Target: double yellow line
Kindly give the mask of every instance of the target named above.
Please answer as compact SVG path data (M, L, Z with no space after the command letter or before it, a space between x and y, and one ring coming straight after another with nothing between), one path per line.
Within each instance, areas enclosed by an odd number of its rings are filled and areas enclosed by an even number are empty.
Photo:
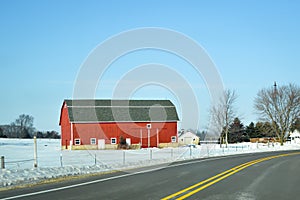
M185 199L202 190L226 178L246 168L258 163L276 158L294 155L300 154L300 152L295 152L297 153L280 154L280 155L271 156L255 160L239 165L221 173L214 176L184 189L177 192L166 197L162 198L162 200L167 200L172 199L181 200Z

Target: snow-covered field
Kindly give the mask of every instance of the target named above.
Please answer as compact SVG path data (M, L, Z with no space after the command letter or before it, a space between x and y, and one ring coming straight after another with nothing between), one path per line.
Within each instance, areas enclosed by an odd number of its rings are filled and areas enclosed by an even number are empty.
M155 148L136 150L78 150L74 151L64 150L62 151L60 147L60 140L50 139L38 139L37 143L38 167L34 169L34 154L33 139L0 139L0 156L4 156L5 164L5 169L0 169L0 188L4 187L36 182L51 178L55 178L73 175L78 175L109 171L114 170L121 170L158 164L169 164L175 161L198 158L247 153L269 151L287 150L300 149L300 144L285 144L283 147L278 144L256 144L250 143L230 144L228 148L222 148L217 144L204 144L200 146L192 147L184 147L159 149Z

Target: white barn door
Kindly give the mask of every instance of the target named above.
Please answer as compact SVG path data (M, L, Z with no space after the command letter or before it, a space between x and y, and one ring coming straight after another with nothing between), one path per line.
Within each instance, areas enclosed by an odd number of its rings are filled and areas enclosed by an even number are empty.
M126 138L126 142L130 147L131 143L131 138Z
M98 149L105 149L105 139L99 139L98 142Z

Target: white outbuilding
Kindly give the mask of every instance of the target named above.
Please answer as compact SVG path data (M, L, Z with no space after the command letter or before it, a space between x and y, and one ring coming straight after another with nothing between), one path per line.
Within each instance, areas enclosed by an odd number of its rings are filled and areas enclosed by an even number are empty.
M300 132L297 130L293 131L295 132L290 133L289 139L290 138L292 145L293 143L300 144Z
M200 138L195 134L189 131L182 133L179 137L178 139L179 145L187 145L191 144L198 145L199 143Z

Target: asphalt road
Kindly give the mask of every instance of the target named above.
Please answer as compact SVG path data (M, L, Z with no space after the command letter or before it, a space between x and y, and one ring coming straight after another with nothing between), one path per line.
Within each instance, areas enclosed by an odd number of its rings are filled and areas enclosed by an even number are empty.
M235 200L270 199L274 200L279 199L300 199L300 151L294 151L290 152L278 152L241 155L226 157L211 158L175 163L162 167L140 169L131 173L125 172L120 172L87 178L42 185L27 188L4 191L0 192L0 199L49 200L72 200L81 199L85 200L92 199L144 199L190 199ZM288 153L290 155L277 156Z

